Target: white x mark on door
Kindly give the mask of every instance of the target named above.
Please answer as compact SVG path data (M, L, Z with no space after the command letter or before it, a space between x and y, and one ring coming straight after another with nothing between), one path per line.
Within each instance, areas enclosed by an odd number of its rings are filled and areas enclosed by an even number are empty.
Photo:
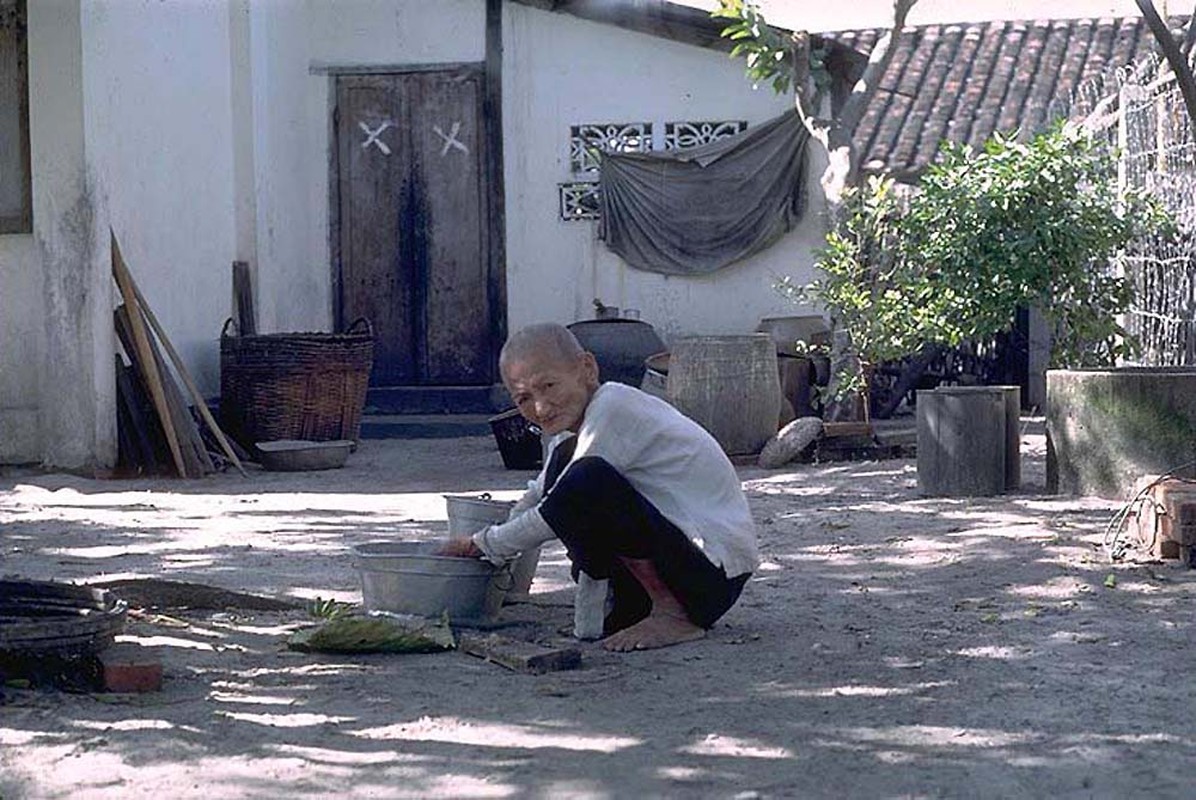
M441 157L445 156L451 148L456 148L467 154L469 153L468 147L456 138L461 128L461 123L457 121L452 124L449 134L445 134L439 125L433 125L433 131L445 142L440 153Z
M367 148L372 144L376 145L381 151L385 155L389 156L392 152L385 142L379 138L381 134L394 124L389 121L382 122L376 129L372 129L363 121L359 121L359 126L366 135L366 139L362 144L363 149Z

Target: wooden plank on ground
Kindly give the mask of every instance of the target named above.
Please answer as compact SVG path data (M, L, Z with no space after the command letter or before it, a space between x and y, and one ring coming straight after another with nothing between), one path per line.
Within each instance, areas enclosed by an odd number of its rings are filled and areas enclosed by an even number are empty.
M224 453L242 475L246 477L245 470L232 446L215 420L203 396L183 361L183 356L179 355L166 333L146 301L144 295L130 274L129 281L133 283L133 290L151 327L170 359L195 403L195 407L212 433Z
M124 262L113 233L113 270L124 294L126 284L136 302L131 304L126 300L126 305L137 319L137 324L144 326L141 319L142 314L173 364L191 397L202 420L208 426L221 449L243 476L247 476L241 461L213 417L184 363L136 283ZM207 451L200 429L166 367L153 338L149 336L149 346L153 353L166 399L174 418L176 430L182 432L191 448L181 448L187 468L198 476L215 470ZM192 449L196 458L192 459L186 449ZM250 315L252 310L250 298Z
M111 231L111 244L112 270L127 309L135 353L129 353L130 357L138 360L144 372L155 410L162 424L175 468L179 477L186 477L187 472L176 432L173 427L169 409L143 320L139 311L134 290L114 233Z
M270 611L293 610L304 606L303 602L287 598L277 598L230 590L204 584L153 578L126 578L101 580L87 583L91 587L107 589L134 608L182 608L204 610L221 610L232 609Z
M548 672L575 669L581 667L581 650L575 647L554 648L495 635L484 636L462 635L458 637L458 646L461 651L499 665L511 670L531 674L542 674Z
M138 387L134 369L125 364L121 355L114 353L118 403L118 432L125 447L125 453L130 461L125 465L150 473L158 471L161 466L154 443L155 439L164 441L152 418L146 415L144 393ZM117 320L118 331L124 323ZM117 311L118 316L123 312Z
M845 421L839 422L829 421L823 423L823 438L853 437L866 437L871 438L873 431L871 423L862 421Z
M181 357L171 343L164 329L141 293L139 288L130 274L130 282L147 320L169 356L190 394L200 415L211 431L224 453L243 476L248 477L244 467L208 408L206 402L187 369Z
M128 311L125 305L121 304L114 311L114 316L116 331L123 350L129 359L128 375L132 384L130 397L136 402L133 412L138 414L153 447L155 471L160 471L164 474L169 474L173 468L162 419L156 412L148 390L149 383L142 362L137 358Z
M151 336L150 348L162 380L163 388L174 427L178 435L181 449L188 472L187 477L200 477L214 472L215 468L207 451L195 420L156 343Z
M178 439L185 470L181 477L200 477L214 470L194 421L180 396L178 388L171 376L157 347L151 337L150 342L151 356L158 372L169 415L168 424L172 427ZM121 304L116 310L116 322L118 335L126 353L131 349L131 324L127 306ZM145 368L139 359L133 359L133 368L141 384L147 384Z

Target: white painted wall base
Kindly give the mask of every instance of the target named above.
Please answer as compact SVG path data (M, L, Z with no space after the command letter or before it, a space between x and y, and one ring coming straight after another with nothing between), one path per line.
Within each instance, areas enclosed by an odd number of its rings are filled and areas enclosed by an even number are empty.
M44 335L42 323L43 307L41 302L42 278L36 244L32 235L5 235L0 237L0 327L0 457L0 463L35 463L41 460L41 437L39 413L39 377Z

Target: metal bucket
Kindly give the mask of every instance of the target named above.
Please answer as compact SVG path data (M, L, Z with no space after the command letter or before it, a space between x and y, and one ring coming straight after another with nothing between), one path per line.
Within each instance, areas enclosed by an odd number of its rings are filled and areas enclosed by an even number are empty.
M461 495L444 495L448 519L448 534L453 537L468 536L489 525L506 521L514 502L493 500L490 495L485 493L477 496Z
M506 522L511 509L515 505L514 501L500 501L492 499L488 492L477 496L459 495L444 495L447 510L449 535L455 537L468 536L490 525ZM540 547L522 552L512 565L512 578L510 591L515 594L528 594L539 561Z
M353 547L353 560L362 582L364 606L369 610L437 617L446 612L452 622L482 621L492 619L500 607L510 583L509 570L497 568L485 560L435 555L438 542L372 542Z
M670 355L667 351L648 356L644 363L644 373L640 385L640 389L669 403L668 390L668 370Z

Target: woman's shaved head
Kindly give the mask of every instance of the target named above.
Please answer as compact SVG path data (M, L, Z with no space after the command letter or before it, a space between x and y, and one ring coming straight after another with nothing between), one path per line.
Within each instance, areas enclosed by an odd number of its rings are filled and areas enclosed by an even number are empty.
M599 386L599 370L594 356L583 349L571 332L560 324L537 324L522 329L508 339L500 355L500 368L504 384L521 414L551 436L566 430L578 431L589 403Z
M524 327L509 338L501 350L499 362L500 370L504 370L514 362L543 361L554 363L573 364L585 351L572 333L564 326L554 323L541 323Z

